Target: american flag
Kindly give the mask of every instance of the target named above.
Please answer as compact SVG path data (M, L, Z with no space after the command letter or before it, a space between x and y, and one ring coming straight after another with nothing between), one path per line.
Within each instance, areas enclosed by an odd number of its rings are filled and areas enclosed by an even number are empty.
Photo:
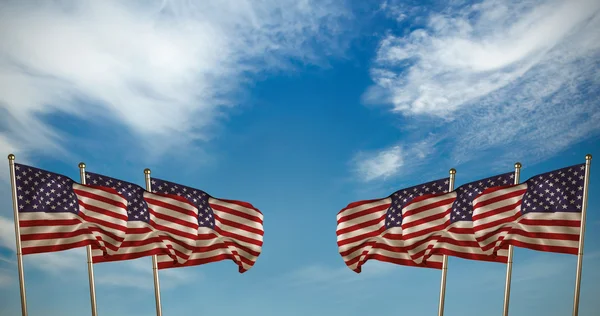
M86 183L114 190L127 199L127 226L125 238L121 246L115 253L109 254L105 254L98 247L92 246L93 263L97 263L113 261L128 260L152 255L165 253L170 255L174 258L173 250L164 243L160 232L154 228L148 209L147 205L143 198L144 189L140 186L129 182L90 172L86 172Z
M161 201L166 204L180 204L183 198L196 207L198 216L197 221L198 225L196 245L188 261L182 264L171 261L167 256L158 256L159 269L187 266L193 266L230 259L238 265L241 274L253 266L261 252L263 243L263 214L249 203L245 202L215 198L200 190L164 180L153 178L151 181L153 194L161 196Z
M415 199L424 195L448 192L449 177L399 190L386 198L360 201L351 203L337 214L337 229L336 229L338 249L346 265L355 272L360 273L362 265L370 259L408 266L417 266L440 269L442 265L442 256L433 256L427 263L419 264L415 263L409 255L403 241L403 210L405 206Z
M183 197L175 195L169 195L161 193L153 193L145 191L143 194L145 201L147 202L153 226L157 229L169 235L170 243L176 251L177 262L183 264L188 260L195 249L199 226L198 221L198 210L195 205L190 202Z
M497 255L491 255L483 251L475 238L472 219L474 198L486 189L493 187L510 185L514 183L514 173L506 173L500 175L476 181L462 185L452 192L445 194L424 196L408 205L404 211L405 222L403 224L404 238L412 258L418 263L425 261L433 254L440 254L474 260L507 263L507 246L500 250Z
M68 177L22 164L15 164L15 174L19 220L23 254L29 254L60 251L90 245L96 246L101 253L111 253L117 250L125 237L127 223L126 218L126 211L127 201L114 190L91 186L80 185Z
M487 251L494 252L503 245L509 244L519 247L542 251L571 254L578 254L585 169L585 164L580 164L534 176L522 184L508 187L487 190L475 200L474 223L475 234L482 248Z

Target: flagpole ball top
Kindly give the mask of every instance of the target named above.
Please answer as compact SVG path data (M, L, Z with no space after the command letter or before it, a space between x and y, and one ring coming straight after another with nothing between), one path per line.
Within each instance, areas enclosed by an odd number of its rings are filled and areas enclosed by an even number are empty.
M449 170L450 175L451 174L456 174L456 169L452 168Z
M588 161L592 160L592 155L591 154L587 154L585 157L586 160ZM9 158L10 160L10 155Z
M13 154L9 154L8 156L8 160L10 161L14 161L15 159L15 155Z
M150 174L151 172L152 171L148 168L147 168L145 169L144 170L144 174Z
M84 162L80 162L78 165L79 168L82 169L86 168L86 164Z
M519 168L519 170L522 166L523 165L519 162L516 162L514 166L516 167L514 168Z

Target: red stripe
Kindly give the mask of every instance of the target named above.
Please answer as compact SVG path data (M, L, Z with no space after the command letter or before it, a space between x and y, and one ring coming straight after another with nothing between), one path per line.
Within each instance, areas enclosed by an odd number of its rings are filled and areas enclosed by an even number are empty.
M367 233L360 235L344 239L345 240L338 240L337 244L338 244L339 247L356 242L362 240L379 236L380 235L386 230L386 226L381 226L378 230Z
M156 229L159 231L161 231L169 233L186 238L191 240L195 240L197 239L197 235L195 234L184 232L177 229L162 225L160 225L155 222L151 220L150 221L151 225Z
M430 210L434 208L439 207L446 205L451 205L456 198L457 197L452 197L432 203L421 206L416 208L406 210L407 207L415 203L442 195L443 194L434 194L430 195L424 195L414 199L408 203L404 206L405 212L403 212L403 218L407 218L426 211Z
M220 217L215 214L214 216L216 220L217 220L223 224L229 226L242 230L262 236L264 236L264 232L263 230L248 226L241 223L228 220Z
M341 229L336 230L336 235L339 236L343 234L365 228L370 226L375 225L385 220L386 214L384 214L380 217L372 220L362 222L358 224Z
M180 207L176 205L172 204L146 196L143 198L150 204L157 205L155 206L166 208L173 211L177 212L183 215L185 215L196 218L197 214L192 210ZM155 193L152 194L161 196L175 200L179 202L187 204L195 209L197 207L183 197L175 195Z
M436 220L441 219L449 215L451 211L451 207L443 213L439 213L424 217L417 220L406 223L403 222L401 226L403 230L406 229L423 224L429 223ZM408 219L408 215L403 218Z
M195 223L194 223L174 217L158 212L153 209L149 207L149 211L154 217L173 223L183 226L188 227L194 229L198 229L198 224L196 219ZM194 216L193 218L194 220L198 217ZM187 234L187 233L182 232L182 233Z
M253 205L247 202L237 200L221 199L213 198L213 199L221 201L232 204L235 204L239 206L243 207L247 209L250 209L262 215L263 215L261 211L253 206ZM212 208L212 203L211 206Z
M337 224L342 224L340 223L344 222L357 218L374 213L384 210L389 208L391 204L390 203L386 203L381 205L372 207L349 215L344 216L337 221Z
M527 243L511 239L506 241L507 243L512 245L516 247L520 247L534 250L547 252L558 253L577 255L578 253L578 248L573 247L555 246L537 244Z
M256 216L249 215L249 214L232 209L216 204L209 203L211 207L215 210L227 213L236 216L250 220L258 223L263 224L263 220Z
M103 196L94 194L94 193L73 188L76 195L86 197L98 201L117 207L125 211L127 207L124 203L113 200ZM99 213L117 218L124 220L127 220L127 216L122 214L115 213L115 212L100 208L94 207L95 208L103 211L99 211ZM114 190L110 190L115 192L108 192L117 196L124 199L124 197L119 194ZM96 189L101 190L107 192L103 187L93 187ZM105 214L109 212L111 214ZM80 199L78 199L80 202L81 203Z
M47 227L54 226L70 226L77 225L82 223L80 219L73 218L75 219L61 220L63 219L57 220L26 220L20 219L19 222L19 226L23 228L26 227L40 227L49 226ZM75 216L77 216L75 214L71 213Z
M161 248L157 248L146 251L135 253L119 254L115 255L97 256L93 256L93 263L113 262L117 261L130 260L149 256L165 254L168 255L168 253L165 253Z
M411 239L425 235L431 234L436 232L441 231L445 228L450 224L450 220L446 221L446 222L436 226L432 226L422 230L411 233L403 234L403 239L408 242L409 241L412 243ZM428 239L423 239L426 240Z
M251 244L261 247L263 243L264 242L250 238L240 235L236 234L232 232L226 231L217 226L215 226L215 231L219 234L223 236L242 241Z
M472 207L475 209L482 207L498 202L509 199L519 196L523 196L527 191L527 189L521 189L523 190L512 191L502 195L479 202ZM483 194L488 194L501 189L505 189L502 187L493 187L495 188L488 189L481 193L479 197L485 195ZM515 206L519 205L523 199L520 199L518 203L515 203ZM501 207L496 210L502 209Z
M22 249L22 254L25 255L40 253L54 252L72 249L86 246L94 243L94 240L86 240L73 243L60 243L62 244L44 246L24 247Z
M82 219L83 220L88 223L93 223L116 230L121 231L125 233L127 229L126 226L124 226L113 223L99 219L95 218L84 213L80 213L79 215Z

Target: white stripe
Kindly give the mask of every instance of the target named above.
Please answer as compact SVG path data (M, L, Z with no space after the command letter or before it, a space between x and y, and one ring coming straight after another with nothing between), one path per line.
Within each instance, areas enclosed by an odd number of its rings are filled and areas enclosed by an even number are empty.
M208 200L209 204L212 204L221 206L234 210L253 216L260 218L262 220L264 220L263 215L259 212L253 209L247 208L237 204L231 203L213 198L209 198Z
M263 230L263 225L259 222L252 220L251 220L228 213L214 209L213 210L215 215L224 220L226 220L245 225L246 226L260 230Z
M345 217L349 216L355 213L356 213L369 209L381 206L388 204L391 204L391 198L387 197L389 198L386 198L367 203L351 208L345 210L337 214L337 220L338 222Z
M222 223L218 220L215 220L215 224L221 229L224 231L231 233L248 238L258 241L263 241L263 236L260 235L255 233L233 227Z
M50 220L71 220L75 218L79 219L76 214L69 212L58 212L54 213L36 212L19 212L19 222L29 221Z
M386 208L383 210L372 213L367 214L350 220L341 222L337 225L337 229L338 231L344 229L367 222L373 220L377 220L375 219L382 218L387 212ZM385 218L383 218L382 221L385 221Z
M431 221L422 223L412 227L406 227L403 222L403 234L408 235L418 233L437 226L442 225L450 220L450 212L447 215L441 218ZM412 237L408 240L415 241L421 240L431 234L435 233L435 231L430 233L421 235L417 235L414 237Z
M75 243L83 241L95 240L93 236L85 234L77 236L73 237L67 238L43 239L37 240L21 241L23 249L36 247L49 246L63 245Z
M374 232L381 228L385 225L384 221L376 224L359 230L354 231L338 236L338 242L341 242L353 237ZM365 240L359 240L339 247L340 252L346 251L357 246L357 245L362 244ZM377 237L376 235L372 238Z

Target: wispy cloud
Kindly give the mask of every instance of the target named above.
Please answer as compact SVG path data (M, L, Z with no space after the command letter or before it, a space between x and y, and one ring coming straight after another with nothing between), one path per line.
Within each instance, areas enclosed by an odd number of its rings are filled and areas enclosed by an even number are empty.
M0 288L2 287L6 287L13 286L14 280L11 274L12 271L8 271L5 269L1 269L0 267Z
M460 163L479 158L493 149L513 148L497 159L513 160L518 150L519 158L531 163L536 162L600 131L598 110L600 98L597 60L600 56L600 2L592 0L558 1L499 1L487 0L471 5L452 5L427 12L423 19L423 10L417 10L418 16L413 16L410 8L387 5L395 14L408 14L414 30L409 33L393 32L381 40L371 75L375 84L363 95L366 102L391 104L393 112L403 116L407 122L418 120L421 128L434 129L449 136L451 143L433 144L450 153L448 160ZM414 131L404 130L404 136L413 135ZM528 153L519 153L526 147Z
M17 263L13 260L9 259L2 256L0 256L0 262L3 262L11 264L11 265Z
M109 263L104 263L104 265L110 265L110 270L102 272L102 277L97 279L98 284L118 287L131 288L135 288L145 290L153 290L154 284L148 280L152 280L152 269L150 257L131 260ZM169 269L159 271L159 275L161 280L161 288L166 290L197 281L203 277L202 275L193 270L187 269Z
M357 274L346 267L342 266L335 268L318 264L306 266L293 271L283 277L286 284L293 286L309 286L317 288L320 287L326 288L332 286L336 286L345 283L350 283L383 276L393 271L398 271L397 266L387 263L372 260L366 263L361 273Z
M394 176L410 173L418 166L426 162L425 158L435 152L435 145L444 138L434 135L429 135L428 137L417 142L397 144L385 149L377 151L365 152L360 152L356 154L352 162L354 166L354 171L363 181L384 180Z
M374 153L366 153L362 152L356 155L355 159L356 163L356 171L363 180L368 181L376 179L385 179L392 175L396 174L404 164L404 154L402 148L399 146L393 146L393 147Z
M240 93L249 80L266 72L294 69L291 60L316 64L324 63L321 57L343 51L342 35L349 30L340 23L349 14L341 2L334 1L287 1L273 0L251 1L198 1L147 1L39 1L32 3L6 1L0 4L0 114L0 141L3 145L10 136L12 147L25 150L44 148L46 152L63 148L65 137L61 130L47 123L46 118L53 114L69 114L97 125L116 123L130 130L144 145L161 144L153 150L168 150L166 144L177 146L212 137L212 130L228 108L240 102Z
M8 219L4 217L0 216L0 247L6 248L14 251L16 247L15 240L14 226L14 222L12 219Z

